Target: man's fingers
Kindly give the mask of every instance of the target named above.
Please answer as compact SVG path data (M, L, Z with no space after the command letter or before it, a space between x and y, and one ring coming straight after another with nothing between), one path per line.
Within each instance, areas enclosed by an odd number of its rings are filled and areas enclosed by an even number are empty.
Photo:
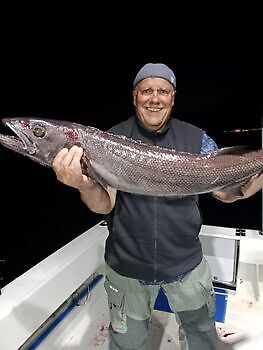
M252 183L252 182L258 178L259 178L260 174L256 174L254 175L250 178L248 182Z
M57 155L55 157L53 161L53 164L51 164L55 167L59 165L65 157L69 150L67 148L63 148L63 149L59 151Z
M261 173L259 174L257 174L251 177L249 181L243 186L241 187L242 191L247 198L251 196L257 192L262 189L263 185L263 174Z
M78 147L77 146L73 146L68 152L62 160L61 158L61 165L66 168L71 166L72 161L74 158L76 156L79 162L82 154L82 150L80 154L80 152Z
M71 158L71 162L69 166L75 167L79 167L80 165L80 161L83 154L83 149L79 147L75 146L73 146L73 147L69 152L69 154L72 150L73 154L73 157Z
M74 146L69 150L65 148L60 151L55 158L53 162L53 166L55 167L62 166L63 168L67 168L72 165L74 166L79 164L83 151L82 148L81 148L77 146ZM73 165L72 163L73 161Z

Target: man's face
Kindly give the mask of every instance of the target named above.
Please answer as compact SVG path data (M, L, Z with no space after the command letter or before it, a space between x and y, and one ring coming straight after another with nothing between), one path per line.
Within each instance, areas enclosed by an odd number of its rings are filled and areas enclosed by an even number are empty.
M153 77L155 78L147 78L142 81L138 84L133 92L133 101L138 119L139 119L146 129L154 131L162 131L170 117L173 105L174 105L175 90L174 90L172 85L166 80L161 78Z

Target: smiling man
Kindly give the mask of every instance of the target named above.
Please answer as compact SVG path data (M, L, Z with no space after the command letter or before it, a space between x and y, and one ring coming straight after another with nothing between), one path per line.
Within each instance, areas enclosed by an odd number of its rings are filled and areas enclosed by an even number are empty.
M198 350L213 350L218 348L218 339L214 323L215 304L214 293L210 269L203 255L199 235L202 223L202 217L199 210L197 195L160 197L126 193L109 187L105 189L98 183L82 174L80 162L83 151L77 147L73 147L69 150L64 149L58 153L53 164L58 180L79 190L82 199L89 209L97 213L106 214L109 232L105 248L105 287L108 297L110 320L110 350L146 350L149 320L160 288L164 291L179 325L179 337L181 349ZM218 149L216 143L200 128L180 120L172 115L176 91L176 79L174 73L167 65L160 63L148 63L139 70L133 82L133 101L135 109L135 115L113 127L108 131L153 145L174 149L180 152L201 153L210 153ZM251 196L263 186L262 175L253 177L243 188L244 196L239 196L218 192L213 194L215 198L225 202L231 202Z

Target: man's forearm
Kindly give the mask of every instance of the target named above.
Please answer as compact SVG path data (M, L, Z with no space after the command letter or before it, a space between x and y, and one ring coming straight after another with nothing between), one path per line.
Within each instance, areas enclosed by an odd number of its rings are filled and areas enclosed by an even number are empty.
M82 200L87 207L92 211L99 214L108 214L112 209L112 205L110 197L108 193L100 184L96 183L91 187L93 188L88 187L80 190L80 195Z

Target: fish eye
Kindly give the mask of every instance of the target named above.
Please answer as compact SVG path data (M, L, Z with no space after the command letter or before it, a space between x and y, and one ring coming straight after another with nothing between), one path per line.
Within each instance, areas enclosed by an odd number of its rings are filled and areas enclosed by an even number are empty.
M41 126L42 125L39 125L35 126L33 130L33 134L37 137L41 138L45 136L46 132L46 131L45 127Z

